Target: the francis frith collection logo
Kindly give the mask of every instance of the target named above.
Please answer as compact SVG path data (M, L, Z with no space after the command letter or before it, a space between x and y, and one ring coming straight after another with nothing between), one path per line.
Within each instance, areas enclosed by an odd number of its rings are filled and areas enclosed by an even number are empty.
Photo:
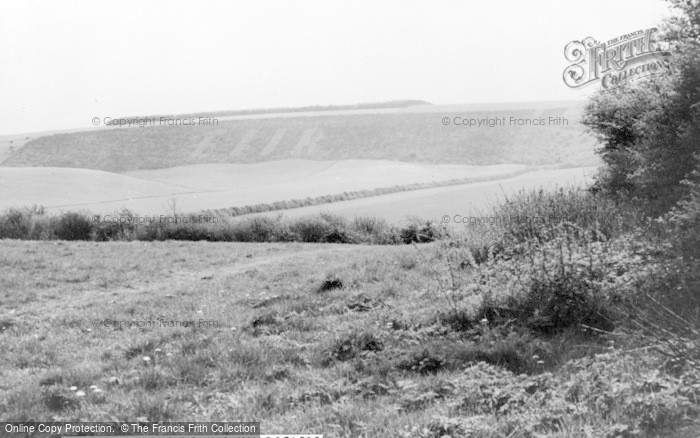
M578 88L599 81L605 89L643 77L661 73L666 67L666 61L662 58L666 52L662 50L656 38L657 28L642 29L601 43L593 38L588 37L580 41L572 41L565 46L565 57L571 64L564 71L563 78L566 85L572 88Z

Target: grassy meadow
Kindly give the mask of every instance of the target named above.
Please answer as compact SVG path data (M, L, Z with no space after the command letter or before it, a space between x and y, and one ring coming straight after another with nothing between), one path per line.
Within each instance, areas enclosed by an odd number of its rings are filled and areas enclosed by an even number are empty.
M415 190L423 188L452 186L484 181L507 179L528 173L530 169L523 165L468 166L464 165L429 165L383 160L344 160L338 161L285 160L248 164L215 164L184 166L167 169L128 172L124 174L88 169L53 167L0 167L0 210L37 204L51 211L83 209L99 214L105 214L127 209L144 214L162 214L170 211L169 205L175 202L179 211L188 213L206 210L220 210L230 216L259 211L267 211ZM287 203L285 208L279 203Z
M0 243L0 338L4 353L0 358L0 420L161 421L260 420L263 433L322 433L328 437L609 437L696 436L700 379L694 337L668 334L648 323L662 321L667 329L696 320L679 296L691 296L698 277L689 252L679 253L669 229L585 191L525 191L494 206L493 216L534 219L499 222L441 235L437 241L404 245L158 241L93 242L4 240ZM659 290L672 290L676 299L668 301Z

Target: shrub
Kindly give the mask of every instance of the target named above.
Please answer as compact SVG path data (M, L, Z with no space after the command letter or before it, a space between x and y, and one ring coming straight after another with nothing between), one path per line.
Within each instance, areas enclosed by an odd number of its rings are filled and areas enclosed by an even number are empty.
M407 244L414 243L422 243L435 241L443 235L443 234L432 221L422 222L418 220L413 220L412 223L405 227L400 232L400 236L402 241Z
M664 60L668 68L661 74L639 80L627 85L599 91L590 100L585 111L583 123L604 143L599 153L607 166L598 181L598 186L602 191L623 197L631 197L640 202L650 215L663 214L687 194L687 188L681 184L700 163L700 112L697 107L700 102L700 18L697 1L671 1L682 12L666 22L664 39L669 48Z
M519 309L529 326L535 329L547 332L581 324L608 331L612 330L611 315L605 310L606 292L605 285L609 283L610 263L615 263L610 257L612 250L610 246L602 242L597 242L598 237L595 232L589 232L568 224L557 227L555 235L547 245L529 246L524 254L528 264L519 273L520 293L509 297L508 307Z
M290 231L297 236L300 241L307 242L323 242L328 234L330 234L333 230L332 226L318 217L311 217L309 218L305 218L294 221L290 226Z
M692 173L692 178L684 183L688 188L688 195L683 199L667 214L665 218L673 229L673 236L671 240L675 249L677 249L686 256L695 257L700 256L700 166Z
M389 225L384 219L375 217L355 217L351 225L351 230L360 235L365 237L370 243L379 244L395 244L400 242L401 240L398 234L398 230L394 227Z
M364 234L373 235L379 235L383 233L388 227L386 221L381 218L364 216L362 217L355 217L352 222L352 226L355 230Z
M533 239L541 242L556 235L556 229L560 224L569 223L579 228L601 234L601 238L611 238L626 230L632 229L641 222L632 208L622 208L611 200L603 196L569 186L550 191L540 190L521 191L493 206L493 216L498 219L496 226L505 243L521 243Z
M127 209L113 215L119 221L107 221L101 216L78 212L69 212L56 216L50 216L40 207L24 209L10 209L0 215L0 238L85 240L104 241L126 240L157 241L166 240L264 242L279 242L294 241L320 243L349 243L396 244L406 242L428 242L443 236L432 224L415 224L405 230L401 239L398 230L381 219L361 218L350 222L339 216L323 214L291 220L279 215L275 217L259 216L233 221L219 216L216 222L202 222L201 215L173 214L175 221L141 220Z
M49 217L43 207L34 206L22 209L9 209L0 216L0 238L25 239L48 239L52 237L52 228L49 222Z
M6 211L0 224L0 230L3 238L14 238L18 239L27 238L30 227L29 220L30 216L22 210L16 209L11 209Z
M491 324L500 324L513 320L532 329L546 333L555 332L566 327L583 325L607 331L613 330L614 315L604 306L623 292L613 288L627 272L638 268L640 261L625 250L625 244L599 240L601 235L570 224L560 224L545 235L545 243L532 240L512 245L500 254L490 257L480 265L474 265L476 277L458 288L462 295L481 297L481 302L473 312L458 307L443 323L459 331L471 330L483 317Z
M95 222L98 224L94 227L93 234L94 240L99 241L104 241L127 240L133 230L133 226L127 224L115 222L105 222L100 215L95 215ZM130 212L126 211L121 213L119 217L128 218L133 216Z
M357 243L370 240L367 236L360 236L352 230L345 219L339 216L321 213L317 216L302 218L292 221L289 227L291 233L295 236L295 240L306 242L329 243Z
M569 273L554 274L551 278L533 278L526 296L518 305L523 313L527 318L527 323L531 328L545 332L549 332L564 328L581 324L610 332L614 327L599 304L600 292L587 276Z
M265 216L258 216L234 224L232 234L235 241L250 242L267 242L277 240L284 240L280 237L284 235L286 230L279 216L276 218L272 218Z
M67 240L90 240L93 229L93 223L89 217L86 214L74 212L66 212L57 219L54 228L54 234L58 239Z

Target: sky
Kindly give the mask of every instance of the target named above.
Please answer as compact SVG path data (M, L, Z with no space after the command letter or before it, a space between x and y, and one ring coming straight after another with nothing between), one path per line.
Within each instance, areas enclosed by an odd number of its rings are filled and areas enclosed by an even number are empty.
M657 25L671 11L662 0L550 0L368 1L300 0L118 1L62 1L4 0L0 20L0 135L90 126L92 117L186 113L199 111L343 104L415 98L438 104L584 99L593 89L570 89L563 83L562 72L568 65L563 53L566 43L591 36L600 41Z

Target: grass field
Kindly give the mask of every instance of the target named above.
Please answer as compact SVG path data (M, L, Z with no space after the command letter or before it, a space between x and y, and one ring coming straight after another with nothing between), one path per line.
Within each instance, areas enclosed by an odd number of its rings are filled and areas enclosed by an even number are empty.
M565 169L537 170L502 180L479 182L469 184L431 188L385 195L292 209L283 211L284 216L291 218L298 218L321 213L329 213L350 219L356 217L374 217L383 219L390 223L405 223L414 218L418 218L457 227L462 227L469 224L455 224L455 215L459 221L471 216L487 215L490 206L522 190L541 189L550 190L558 186L569 186L582 188L589 184L595 171L595 167ZM246 216L276 215L278 212L252 214ZM443 221L443 216L448 216L449 222Z
M138 171L121 174L83 169L31 167L27 168L0 167L0 209L33 205L41 205L50 210L84 209L97 213L112 213L127 208L140 214L162 214L168 212L174 200L179 211L186 212L259 204L403 185L439 183L460 179L493 179L526 170L524 165L469 166L455 165L423 165L390 161L369 160L317 161L303 159L252 164L217 164L186 166L169 169Z
M175 185L141 180L114 173L84 169L30 167L32 168L0 168L0 208L5 208L30 205L43 205L47 207L79 207L93 203L98 204L106 200L128 203L129 199L142 198L161 198L165 199L169 196L193 190Z
M417 247L294 244L225 244L198 242L34 242L5 240L0 253L0 338L4 346L0 361L0 420L111 421L261 421L263 433L322 433L327 437L537 437L620 436L614 432L642 430L637 436L664 436L687 422L694 410L685 400L696 395L700 377L692 372L676 377L658 371L664 361L617 336L591 336L572 326L553 335L510 325L491 315L486 322L453 315L452 305L478 313L482 297L474 290L478 278L499 289L498 273L509 265L461 268L451 274L447 263L453 255L441 242ZM444 295L440 284L452 281L453 294Z
M184 166L167 169L146 170L127 172L125 175L147 180L179 185L201 190L234 190L279 184L291 185L289 192L299 192L303 197L303 191L316 186L325 186L326 193L386 187L416 183L426 183L465 178L486 178L514 172L525 169L525 165L507 164L488 166L440 165L421 164L384 160L344 160L338 161L284 160L250 164L217 164ZM283 187L276 187L274 191L279 191Z

